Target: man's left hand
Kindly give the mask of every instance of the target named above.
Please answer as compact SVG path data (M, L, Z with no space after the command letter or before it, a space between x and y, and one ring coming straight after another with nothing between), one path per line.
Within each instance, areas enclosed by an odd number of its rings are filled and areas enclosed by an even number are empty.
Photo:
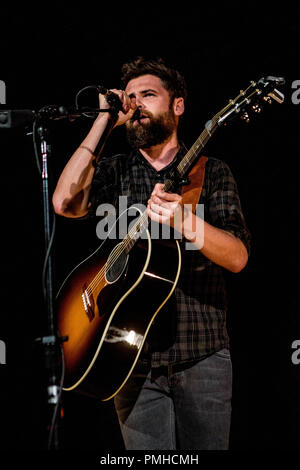
M148 201L147 210L148 216L153 220L159 223L170 225L180 232L182 231L182 197L175 193L170 193L163 191L164 184L158 182L155 186L150 198Z

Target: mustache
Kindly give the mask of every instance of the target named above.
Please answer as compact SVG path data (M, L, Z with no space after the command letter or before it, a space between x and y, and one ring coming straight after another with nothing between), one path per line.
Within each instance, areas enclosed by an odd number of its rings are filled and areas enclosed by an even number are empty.
M136 120L138 120L142 118L143 117L147 117L151 118L152 117L152 113L145 111L140 110L142 109L137 108L130 120L132 122Z

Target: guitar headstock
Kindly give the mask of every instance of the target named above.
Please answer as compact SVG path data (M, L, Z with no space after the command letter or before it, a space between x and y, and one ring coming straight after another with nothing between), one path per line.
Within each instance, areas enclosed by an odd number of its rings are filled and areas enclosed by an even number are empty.
M276 87L282 86L285 82L284 78L280 77L267 76L262 78L256 82L251 81L249 86L245 90L241 90L235 99L229 100L229 104L218 113L214 118L216 124L220 126L229 120L238 116L246 122L250 122L250 114L252 113L256 114L261 112L264 104L270 104L275 101L281 104L284 102L284 95Z

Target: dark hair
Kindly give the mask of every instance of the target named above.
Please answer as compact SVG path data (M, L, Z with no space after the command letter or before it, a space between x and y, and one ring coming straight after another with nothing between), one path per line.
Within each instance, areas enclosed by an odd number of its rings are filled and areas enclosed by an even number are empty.
M171 104L176 97L183 97L186 101L187 94L186 83L182 74L178 71L168 66L162 58L148 59L140 56L124 64L121 69L122 73L121 80L125 88L129 81L143 75L150 74L156 76L161 80L164 87L169 93L170 97L170 102Z

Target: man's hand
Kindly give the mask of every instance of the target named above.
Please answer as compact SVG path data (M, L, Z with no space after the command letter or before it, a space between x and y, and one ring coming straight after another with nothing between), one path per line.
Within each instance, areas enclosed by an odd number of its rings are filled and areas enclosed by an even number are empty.
M175 193L169 193L162 190L164 184L158 183L155 186L147 205L147 212L150 218L156 222L169 225L177 230L177 231L182 232L183 213L182 201L182 197Z
M123 124L131 118L136 110L137 106L136 105L135 98L131 99L124 90L111 89L112 92L119 96L119 98L122 104L122 110L118 114L118 119L114 125L114 127L118 126ZM99 94L99 103L100 109L109 109L110 107L105 97L105 95ZM98 118L102 117L104 113L100 113Z

